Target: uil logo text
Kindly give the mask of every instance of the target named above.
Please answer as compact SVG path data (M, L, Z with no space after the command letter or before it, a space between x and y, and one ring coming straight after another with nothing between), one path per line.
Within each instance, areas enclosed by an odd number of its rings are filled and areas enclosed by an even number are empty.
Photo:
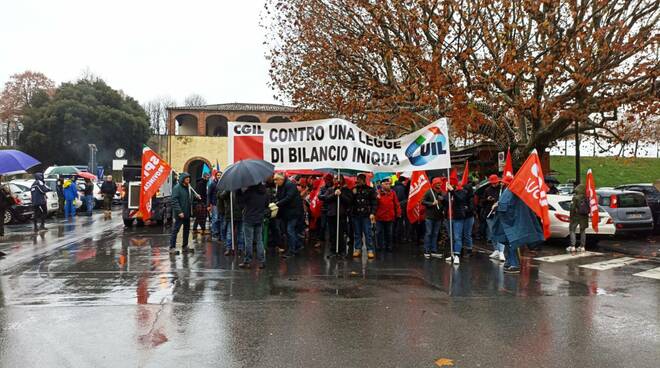
M432 126L426 132L415 139L407 148L405 153L412 165L417 166L421 166L426 164L440 155L444 155L447 153L446 148L447 141L445 136L438 127Z

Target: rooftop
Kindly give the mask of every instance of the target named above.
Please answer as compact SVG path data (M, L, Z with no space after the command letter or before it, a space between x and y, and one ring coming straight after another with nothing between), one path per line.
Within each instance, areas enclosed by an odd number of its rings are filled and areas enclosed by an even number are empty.
M209 111L224 111L247 112L269 112L292 113L298 111L295 107L273 104L242 103L227 103L223 104L216 104L196 106L180 106L167 108L170 110L186 110Z

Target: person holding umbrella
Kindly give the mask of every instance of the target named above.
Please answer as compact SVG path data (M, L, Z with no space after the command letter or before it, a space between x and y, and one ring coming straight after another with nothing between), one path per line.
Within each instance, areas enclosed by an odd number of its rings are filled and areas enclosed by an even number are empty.
M251 267L253 251L253 245L256 246L257 259L260 269L265 268L266 263L264 243L263 242L263 222L265 217L270 215L270 211L268 208L268 196L265 186L260 183L249 187L243 192L239 192L238 201L243 209L243 230L245 242L245 247L244 260L238 267L248 269Z
M33 218L34 224L34 232L41 230L46 230L45 225L45 219L47 215L47 206L46 193L51 190L45 185L43 178L43 174L39 172L34 174L34 181L30 189L31 193L31 199L34 212ZM41 224L39 228L38 228L37 224L40 219Z

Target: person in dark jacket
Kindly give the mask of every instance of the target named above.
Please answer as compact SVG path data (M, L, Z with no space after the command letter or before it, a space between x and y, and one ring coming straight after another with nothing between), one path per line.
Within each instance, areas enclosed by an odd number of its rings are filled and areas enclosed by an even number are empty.
M193 226L193 234L198 232L197 228L200 227L202 234L206 232L206 225L208 213L207 197L208 193L207 190L209 178L209 174L204 172L202 178L198 179L196 183L195 192L199 195L199 199L195 201L194 205L195 219Z
M234 255L236 250L243 252L245 245L243 231L243 210L242 203L237 200L236 192L224 191L220 193L219 197L224 203L223 207L225 208L224 216L226 220L225 255L226 256ZM237 249L232 248L235 241Z
M494 210L493 209L493 205L498 202L502 188L499 177L494 174L488 178L489 184L483 193L480 199L480 211L481 209L480 218L481 222L485 223L487 240L492 243L494 250L490 257L493 259L498 259L501 261L505 261L504 244L493 241L489 225L488 227L489 215L492 218Z
M352 215L352 219L354 231L354 236L353 257L360 257L363 246L363 236L369 259L374 257L374 250L373 239L371 239L371 226L376 222L377 195L375 189L366 184L366 174L359 174L357 177L357 185L353 188Z
M333 187L324 189L319 195L319 199L323 201L327 206L327 221L329 229L330 241L329 245L330 252L339 256L346 254L346 246L347 216L350 207L353 202L353 193L347 186L343 176L339 176L335 175L333 181ZM337 204L339 197L339 206Z
M113 199L115 194L117 190L117 186L113 179L112 175L108 175L104 181L101 186L101 191L103 198L104 214L106 218L111 218L112 204Z
M45 225L45 220L47 216L47 202L46 193L51 191L45 184L42 173L34 173L34 181L30 188L32 205L34 213L33 217L34 229L35 233L39 230L46 230ZM4 216L0 217L0 221L4 221ZM39 220L41 224L39 228L38 227Z
M243 208L243 228L245 247L245 254L243 262L238 266L242 268L250 268L252 263L253 245L256 246L257 260L259 264L259 268L265 268L265 249L263 241L263 226L264 218L271 213L268 207L268 196L264 184L259 184L249 187L245 192L239 193L238 200Z
M85 178L84 183L83 197L84 203L86 207L86 211L88 216L92 216L93 211L94 207L94 198L93 193L94 185L89 178Z
M397 236L395 240L399 239L399 240L403 241L407 240L407 235L409 231L409 224L407 216L405 215L407 207L408 197L409 193L406 185L407 183L407 178L400 176L396 183L392 186L392 190L395 192L401 208L404 215L400 217L395 221L394 232Z
M474 203L473 194L471 190L459 186L457 178L450 178L450 185L447 185L448 195L446 199L447 203L450 203L451 209L451 213L453 237L453 246L452 253L446 260L456 265L460 263L459 259L464 245L469 254L472 249L472 227L474 223Z
M218 200L217 195L218 189L217 185L222 173L218 171L215 176L208 185L207 194L207 206L211 215L211 234L212 238L218 238L218 240L222 240L224 237L221 232L221 222L223 221L224 215L218 212L217 204Z
M438 239L444 216L444 204L442 190L442 179L437 177L432 180L431 190L430 188L424 195L421 202L425 209L425 213L426 217L425 222L424 251L424 257L429 260L431 257L438 258L441 256L438 252Z
M301 196L295 184L289 180L281 173L274 174L274 180L277 187L277 200L275 203L278 209L278 217L282 220L284 229L286 229L288 250L284 257L294 256L298 253L302 246L298 230L298 223L303 215L303 205Z
M9 210L10 207L15 204L15 200L14 196L8 186L0 184L0 237L4 237L5 233L4 232L4 227L5 211ZM4 256L6 253L1 252L0 257Z
M183 228L182 252L195 251L188 248L189 235L190 231L190 219L192 215L192 208L195 197L190 184L190 175L184 172L180 174L180 179L178 184L173 188L171 198L172 212L174 220L170 242L170 254L180 254L176 249L176 239L182 226Z
M386 178L381 181L381 187L377 194L377 205L376 216L377 248L385 250L389 252L393 251L393 229L395 221L397 218L401 217L402 212L396 193L391 188L391 178ZM373 254L369 257L373 259Z
M64 207L65 203L64 196L63 183L64 185L64 179L60 177L60 178L57 179L56 186L56 193L58 197L58 217L64 217Z

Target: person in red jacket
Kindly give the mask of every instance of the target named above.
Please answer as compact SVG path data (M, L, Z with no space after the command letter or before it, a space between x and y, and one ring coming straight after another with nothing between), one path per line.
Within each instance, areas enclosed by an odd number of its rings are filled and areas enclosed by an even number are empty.
M389 252L392 252L393 236L393 227L396 219L401 217L401 208L396 193L391 188L391 182L388 177L381 182L381 188L377 194L376 224L377 242L377 250L381 250L383 249Z

